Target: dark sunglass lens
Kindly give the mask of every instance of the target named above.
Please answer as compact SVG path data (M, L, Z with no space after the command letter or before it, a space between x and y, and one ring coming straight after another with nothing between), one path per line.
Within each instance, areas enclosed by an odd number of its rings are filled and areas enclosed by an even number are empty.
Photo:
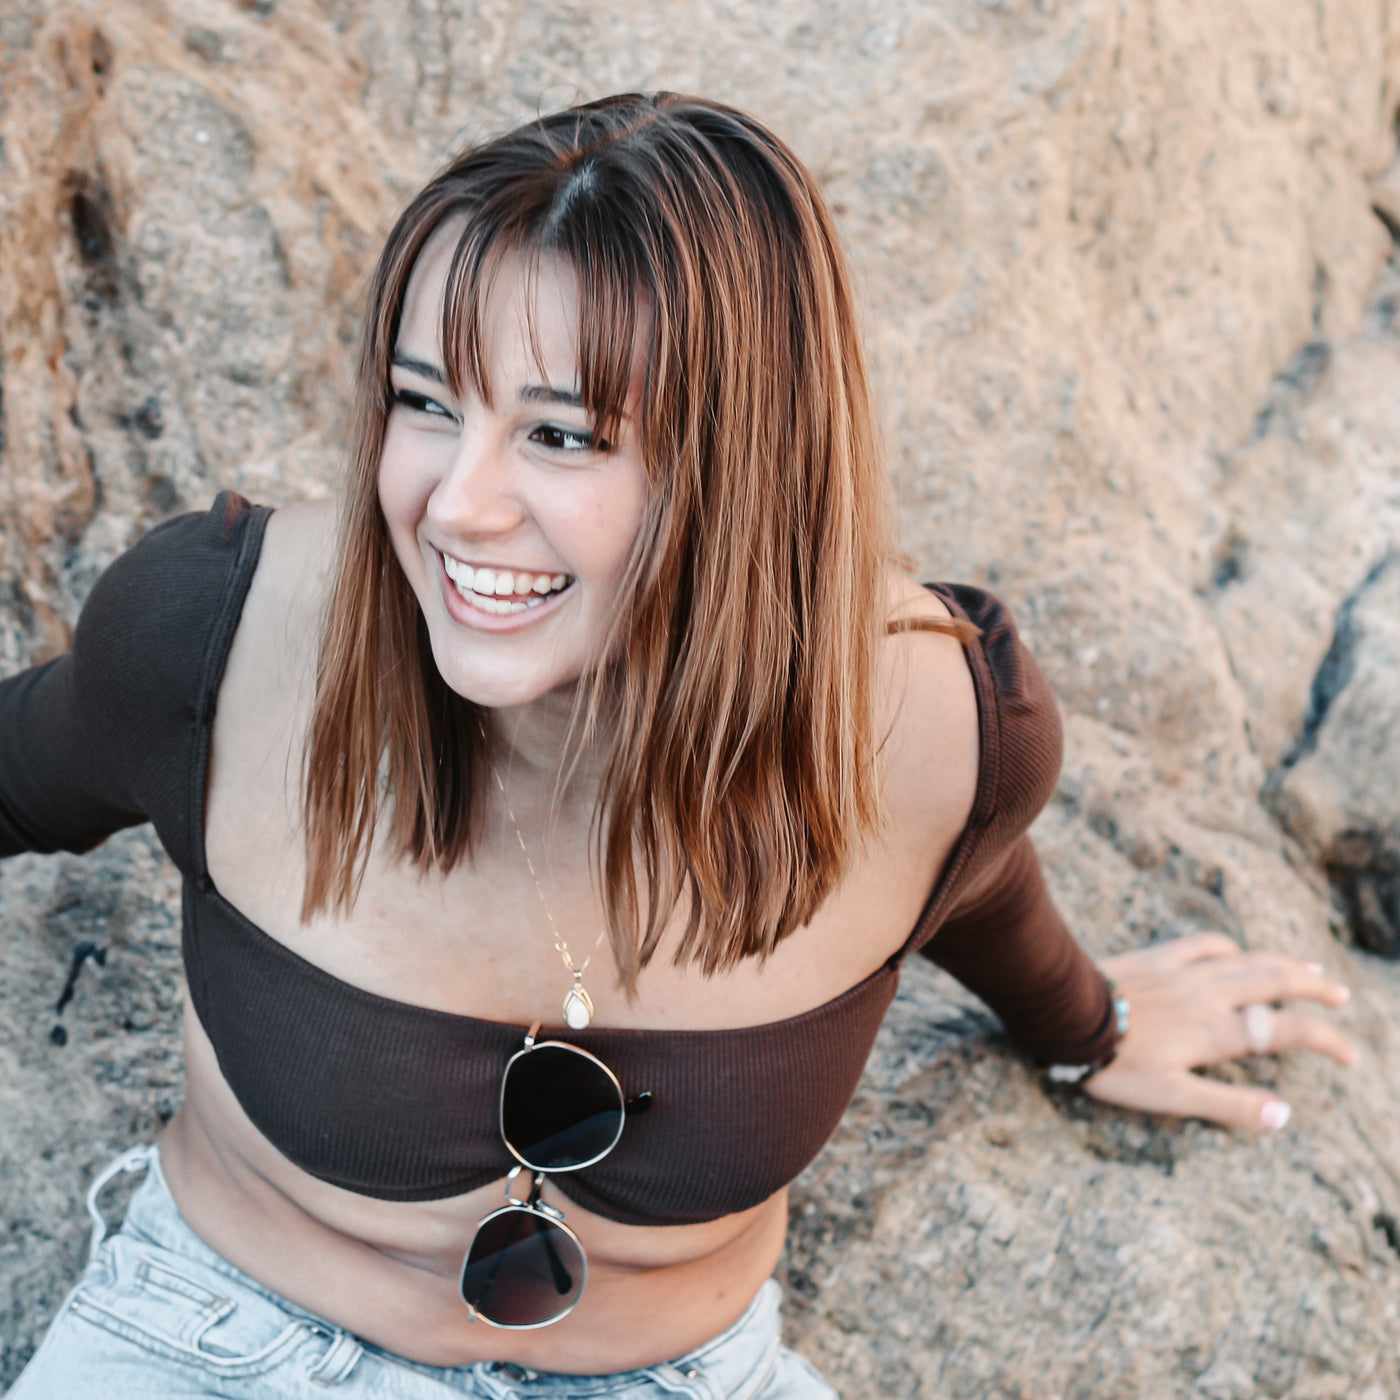
M598 1159L617 1142L623 1123L623 1101L617 1084L595 1059L568 1047L545 1045L520 1054L508 1067L502 1091L502 1132L508 1144L533 1170L568 1170Z
M584 1286L586 1269L581 1248L569 1233L544 1217L523 1209L506 1209L484 1219L474 1237L463 1268L460 1291L464 1300L488 1320L500 1326L528 1327L544 1324L561 1316L573 1307Z

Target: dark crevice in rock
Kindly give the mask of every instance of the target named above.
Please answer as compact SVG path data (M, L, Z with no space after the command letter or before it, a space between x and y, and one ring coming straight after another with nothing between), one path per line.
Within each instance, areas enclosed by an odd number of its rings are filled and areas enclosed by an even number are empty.
M1392 854L1377 850L1369 861L1362 864L1328 863L1328 875L1341 903L1349 939L1355 946L1391 959L1400 958L1400 867Z
M1395 245L1400 246L1400 222L1385 208L1378 204L1372 204L1372 211L1385 227Z
M1327 298L1331 287L1331 278L1326 266L1320 261L1315 261L1312 288L1313 295L1312 322L1315 331L1321 331Z
M163 413L158 398L151 396L145 399L143 403L129 413L116 414L116 422L127 431L139 433L141 437L147 440L156 440L163 434L165 426Z
M1210 590L1218 592L1243 578L1248 570L1249 558L1249 542L1236 526L1232 526L1212 552Z
M61 1015L74 996L78 979L85 964L90 959L99 966L105 966L108 947L84 940L76 944L72 953L69 971L55 1008L55 1014Z
M69 218L78 252L86 270L89 287L99 302L114 302L118 295L117 239L114 230L115 217L110 194L100 174L74 174L68 178Z
M105 78L111 70L114 56L112 45L104 33L99 29L94 29L91 36L89 49L92 72L99 80Z
M1244 541L1237 536L1232 535L1218 555L1212 578L1212 585L1215 590L1220 590L1237 581L1243 576L1245 550Z
M1379 827L1360 827L1328 835L1322 850L1311 847L1331 886L1335 913L1334 931L1342 941L1388 958L1400 958L1400 857ZM1337 609L1332 641L1311 683L1307 712L1298 741L1268 776L1261 795L1264 806L1286 832L1309 846L1306 813L1298 809L1288 790L1288 773L1316 749L1320 733L1338 696L1350 685L1356 672L1358 652L1365 640L1356 621L1358 607L1400 556L1393 549L1381 557Z
M1400 1226L1394 1216L1381 1210L1373 1216L1372 1224L1374 1229L1381 1234L1392 1251L1400 1256Z
M1331 365L1333 349L1327 340L1316 338L1303 345L1293 356L1266 393L1264 403L1255 419L1250 440L1257 441L1266 436L1279 418L1287 415L1292 408L1312 397L1322 383Z
M1344 598L1337 611L1332 641L1312 681L1308 706L1299 740L1281 760L1267 787L1275 788L1279 777L1313 749L1318 733L1333 702L1350 681L1354 671L1357 639L1354 617L1356 608L1366 593L1397 556L1388 551L1372 567L1357 588Z
M69 970L59 997L55 1005L55 1015L60 1017L73 998L82 969L89 959L99 966L106 966L107 946L83 939L75 945L72 952ZM56 1022L49 1033L50 1043L60 1047L67 1044L68 1034L64 1025Z
M1400 330L1400 293L1387 292L1377 298L1370 309L1370 315L1376 330L1383 334L1394 334Z

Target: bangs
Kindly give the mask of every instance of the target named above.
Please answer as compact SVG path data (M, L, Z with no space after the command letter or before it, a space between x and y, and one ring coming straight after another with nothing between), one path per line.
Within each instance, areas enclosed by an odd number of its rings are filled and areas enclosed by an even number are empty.
M468 385L491 407L492 402L488 371L490 347L483 342L486 307L500 277L520 273L526 279L527 336L537 365L544 369L534 319L534 291L542 266L554 259L563 264L574 278L578 297L577 389L594 431L604 440L614 437L624 416L635 354L641 309L650 303L642 249L625 239L626 228L608 227L591 198L596 176L586 168L555 184L543 208L521 210L518 190L509 201L488 199L468 211L451 260L446 281L440 330L447 384L459 398Z

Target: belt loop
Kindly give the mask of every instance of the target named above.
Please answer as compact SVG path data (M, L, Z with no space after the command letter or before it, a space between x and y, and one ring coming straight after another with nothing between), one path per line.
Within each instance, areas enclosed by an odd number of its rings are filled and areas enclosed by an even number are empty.
M717 1386L700 1368L698 1364L686 1363L684 1370L672 1363L663 1363L646 1369L642 1372L658 1384L662 1389L671 1393L691 1397L695 1400L725 1400Z
M347 1378L363 1353L363 1347L357 1339L346 1332L337 1330L331 1345L320 1361L309 1374L309 1379L329 1388L338 1384Z
M127 1150L102 1170L90 1186L86 1198L87 1211L93 1222L90 1240L90 1257L95 1257L97 1251L107 1237L108 1227L98 1205L100 1194L117 1175L148 1171L156 1150L153 1144L141 1144Z
M502 1363L490 1362L470 1363L469 1368L474 1386L470 1394L482 1393L489 1400L514 1400L526 1393L503 1377L501 1367Z

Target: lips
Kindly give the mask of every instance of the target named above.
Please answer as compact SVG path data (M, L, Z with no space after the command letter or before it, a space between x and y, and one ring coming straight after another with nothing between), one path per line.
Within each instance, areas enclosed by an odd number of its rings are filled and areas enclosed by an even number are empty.
M461 598L474 608L492 615L521 613L536 608L569 587L573 580L566 573L548 573L486 565L473 565L440 551L444 571Z

